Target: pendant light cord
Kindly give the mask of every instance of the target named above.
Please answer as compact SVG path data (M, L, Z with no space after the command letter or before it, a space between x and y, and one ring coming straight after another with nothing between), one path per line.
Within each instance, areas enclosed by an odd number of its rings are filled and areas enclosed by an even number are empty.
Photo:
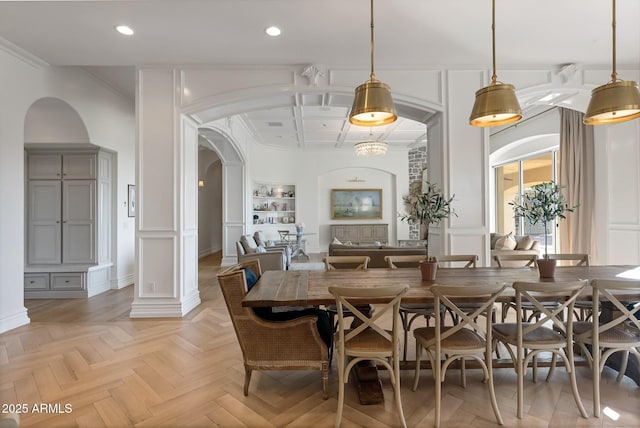
M496 59L495 36L495 0L492 0L492 23L491 27L492 31L492 61L493 73L491 79L491 85L496 84L497 79L496 66Z
M612 0L612 33L613 37L612 38L613 48L612 50L613 54L612 63L613 61L612 72L611 77L613 82L617 81L616 62L616 0Z
M374 68L374 8L373 10L374 5L374 1L372 0L370 2L371 20L370 24L371 34L370 38L371 38L370 44L371 58L371 64L370 79L372 82L375 81Z

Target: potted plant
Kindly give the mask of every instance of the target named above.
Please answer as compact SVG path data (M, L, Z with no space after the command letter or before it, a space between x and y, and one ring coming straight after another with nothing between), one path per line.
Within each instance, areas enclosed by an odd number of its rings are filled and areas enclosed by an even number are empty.
M548 260L547 244L548 224L558 218L562 219L566 218L565 213L574 211L578 206L569 207L567 202L560 190L563 187L551 181L541 183L533 186L523 194L521 203L518 200L508 203L514 207L514 213L516 217L524 217L533 225L540 223L544 224L544 254L543 259L537 261L541 277L553 277L555 270L556 260Z
M410 185L410 190L408 195L403 196L403 200L405 204L405 214L399 214L401 221L405 221L410 224L417 224L424 228L425 253L426 257L425 262L421 263L421 268L424 280L434 280L436 275L437 267L437 263L435 259L429 255L429 227L432 225L438 225L442 220L450 217L451 214L456 215L451 207L451 203L456 195L447 199L437 185L438 184L427 182L415 182Z

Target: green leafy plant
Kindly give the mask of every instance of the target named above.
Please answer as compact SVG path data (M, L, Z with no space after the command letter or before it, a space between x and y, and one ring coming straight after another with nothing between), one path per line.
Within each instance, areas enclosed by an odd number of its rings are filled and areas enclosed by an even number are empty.
M434 260L429 255L429 225L437 225L444 219L449 218L452 214L457 216L450 204L454 200L455 194L447 199L439 188L437 184L426 182L424 184L420 182L415 182L410 184L410 192L402 198L405 205L405 214L399 214L401 221L405 221L410 224L425 225L425 249L427 260Z
M513 206L515 217L525 217L532 224L543 223L544 227L545 244L544 249L545 251L544 258L548 259L547 246L547 241L548 223L558 219L566 219L565 213L574 211L578 206L570 207L561 191L562 186L561 186L552 181L541 183L533 186L523 194L521 203L518 199L508 204Z

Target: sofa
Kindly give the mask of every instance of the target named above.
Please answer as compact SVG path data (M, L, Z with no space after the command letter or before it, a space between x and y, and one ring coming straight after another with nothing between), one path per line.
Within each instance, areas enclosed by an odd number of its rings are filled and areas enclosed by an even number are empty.
M291 252L289 246L265 246L261 241L261 245L258 244L252 235L243 235L236 243L236 247L238 263L242 263L249 260L254 259L260 260L261 271L274 270L287 270L291 260Z
M367 244L356 244L350 245L331 243L329 246L329 256L353 256L358 255L371 257L367 268L387 268L387 263L384 256L399 255L425 255L425 247L399 247L383 245Z
M491 259L491 265L496 268L497 264L494 259L494 255L522 254L523 255L540 255L541 245L540 247L539 241L535 240L528 235L514 235L511 233L505 235L503 234L491 233L490 237ZM506 262L509 267L517 267L522 265L522 262Z

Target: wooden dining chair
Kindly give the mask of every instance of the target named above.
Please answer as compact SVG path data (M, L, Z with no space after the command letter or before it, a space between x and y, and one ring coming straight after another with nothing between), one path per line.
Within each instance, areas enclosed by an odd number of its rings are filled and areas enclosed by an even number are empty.
M344 405L345 385L348 381L351 369L361 361L372 361L385 367L389 372L389 377L394 390L395 402L402 427L407 427L402 407L400 390L399 341L399 309L402 296L409 290L409 285L396 285L380 287L345 287L329 286L329 292L335 297L338 317L338 329L334 342L337 353L339 381L338 406L335 426L340 427ZM374 314L361 311L361 302L369 299L387 302L378 305ZM351 316L355 316L358 321L357 326L348 327L345 320L346 312ZM390 332L387 324L382 322L381 317L386 314L391 314L392 324Z
M370 256L328 256L323 258L323 262L327 271L346 270L367 270L370 260ZM337 330L338 322L336 319L337 309L336 305L331 304L324 307L329 315L334 334ZM362 311L367 310L372 313L374 309L373 305L367 305L359 309ZM329 350L329 360L331 365L333 357L334 346L331 346ZM347 312L343 315L346 317L353 317L354 315Z
M416 363L413 388L414 392L418 386L422 349L426 350L432 367L435 384L435 407L434 424L436 428L440 426L441 392L447 369L453 361L460 360L461 374L463 381L463 386L467 386L464 370L466 358L478 361L483 371L484 377L483 382L488 385L489 397L498 424L502 425L503 421L496 401L493 378L492 359L492 330L493 320L489 313L493 311L495 301L507 286L499 283L492 285L444 286L435 284L431 288L431 292L435 295L435 305L442 305L455 314L458 321L453 327L444 327L443 318L438 311L435 315L435 327L425 327L414 330L414 336L416 340ZM470 314L468 308L457 304L458 299L482 299ZM478 324L477 320L481 315L486 319L484 325Z
M469 268L475 268L478 260L478 256L474 254L472 255L444 255L436 256L439 268L452 268L456 267ZM464 263L464 265L460 265L460 263Z
M514 268L531 267L536 267L536 263L538 256L535 254L504 254L500 255L496 254L493 258L499 268L516 267ZM510 262L520 262L518 263L508 263Z
M574 340L589 359L593 374L593 395L594 417L600 417L600 380L601 374L608 359L615 353L622 352L622 361L617 378L618 382L622 380L627 368L628 358L630 353L635 357L640 366L640 322L638 318L640 314L640 304L630 305L622 302L616 296L616 292L640 291L640 281L636 280L608 279L595 279L591 281L592 291L592 307L593 313L597 313L600 300L606 300L615 308L613 318L609 321L591 322L577 322L574 332Z
M408 345L408 335L414 321L420 317L424 317L427 327L430 319L434 317L434 303L401 303L399 312L402 323L404 339L403 342L403 361L406 361ZM406 268L417 268L422 261L426 260L426 254L424 255L405 255L385 256L385 260L389 269Z
M547 258L567 263L574 266L590 266L590 258L588 254L584 253L555 253L549 254ZM590 300L578 299L574 306L575 321L588 321L592 316L592 301Z
M502 255L494 255L493 259L497 263L497 267L501 269L504 268L516 268L535 267L537 262L538 256L534 254L506 254ZM510 309L515 309L515 303L511 301L502 302L501 309L501 321L505 322L508 313ZM523 306L524 309L522 313L526 321L530 320L527 318L536 316L531 305L525 302ZM557 306L554 302L551 306Z
M424 255L405 255L385 256L384 259L387 263L387 267L391 269L404 268L411 268L418 267L420 262L426 260L426 254Z
M546 352L552 353L553 359L561 358L569 375L573 397L581 415L586 418L586 412L580 398L576 381L572 338L573 334L573 307L577 298L587 284L586 280L579 281L533 282L516 282L512 285L516 293L516 323L502 323L493 325L493 334L494 346L501 342L509 353L514 364L517 375L517 417L521 420L523 412L524 378L528 366L539 353ZM533 322L523 322L523 302L529 302L539 311L540 317ZM559 301L558 308L550 308L537 298L540 293L546 296L555 296ZM546 378L548 382L553 372L553 363ZM561 315L566 309L567 315L566 323ZM517 350L515 355L512 346ZM534 380L535 378L535 362L534 364Z
M359 270L367 270L370 260L370 256L328 256L323 258L323 262L327 271L342 269Z

